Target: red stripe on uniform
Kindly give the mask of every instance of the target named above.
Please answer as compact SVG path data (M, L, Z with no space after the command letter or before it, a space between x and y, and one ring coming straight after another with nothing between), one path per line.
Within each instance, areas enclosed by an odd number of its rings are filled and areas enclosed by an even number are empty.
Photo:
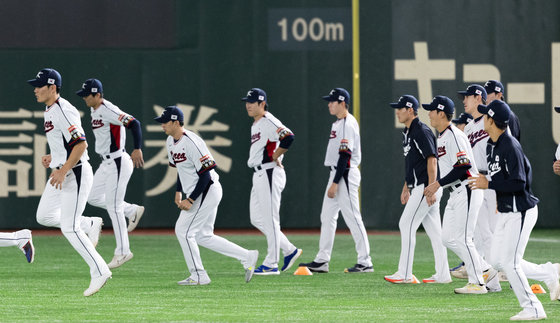
M111 152L121 149L120 136L120 126L116 125L110 124L110 130L112 138L112 140L113 144L114 142L115 150L111 150Z

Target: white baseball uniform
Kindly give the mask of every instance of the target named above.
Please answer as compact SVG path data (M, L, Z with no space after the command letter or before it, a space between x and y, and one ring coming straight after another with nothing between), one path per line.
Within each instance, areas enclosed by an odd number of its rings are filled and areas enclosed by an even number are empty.
M470 166L465 177L454 181L442 187L450 189L450 195L444 213L442 228L442 237L444 245L454 252L465 264L468 276L469 283L483 285L484 281L481 273L488 268L482 268L482 259L474 246L473 237L479 211L483 198L483 192L479 190L471 191L467 186L467 176L477 176L478 170L470 144L465 134L451 124L439 135L437 142L438 148L438 163L440 174L440 181L454 169L463 163L462 154L470 161Z
M286 175L283 167L278 166L276 162L272 160L272 155L278 147L281 140L294 134L269 112L266 112L264 116L254 122L251 128L251 145L247 165L254 170L250 200L250 216L251 224L261 231L267 239L267 255L262 264L270 268L277 268L281 249L284 256L290 255L297 249L280 230L280 213L281 195L286 183ZM278 160L282 160L284 156L280 156Z
M89 266L92 279L110 273L110 270L82 229L91 227L91 220L82 216L92 184L93 172L88 160L87 149L81 157L78 163L67 173L61 189L57 189L47 181L44 192L41 197L37 211L37 221L42 225L61 228L61 231L74 248L79 253ZM44 115L44 126L51 155L50 168L54 169L62 166L66 161L76 143L86 141L78 110L65 99L59 98L53 105L47 106Z
M95 136L95 152L101 157L102 161L94 176L92 189L87 202L94 206L106 209L111 219L116 240L115 255L126 255L131 253L125 217L125 213L134 214L139 206L126 203L124 199L129 180L133 171L133 164L131 158L125 150L126 132L125 128L135 118L122 111L108 100L104 99L102 103L97 109L91 108L91 121L93 132Z
M474 240L475 246L481 257L486 259L490 253L492 237L497 219L496 193L492 190L488 189L483 191L483 199L481 207L479 211L474 236ZM488 133L484 129L484 119L482 115L480 117L471 121L465 126L464 131L468 138L474 155L474 158L480 174L487 175L486 148L489 137Z
M183 135L177 142L170 135L167 139L166 144L170 166L177 168L178 176L183 193L190 197L197 185L201 174L207 172L211 179L201 194L197 197L189 210L182 210L176 223L175 232L182 249L188 269L191 274L190 278L201 284L206 284L211 281L203 266L198 245L238 260L243 264L245 269L252 265L249 262L249 251L213 233L218 206L222 197L222 188L219 182L219 176L214 169L216 165L212 156L203 140L193 132L183 129Z
M0 232L0 247L7 247L16 246L20 247L27 243L31 237L30 231L28 230L19 230L21 231L11 232Z
M321 230L319 246L319 251L314 261L318 263L330 262L339 212L342 212L343 218L351 233L355 243L355 249L357 253L357 263L366 267L371 267L370 247L366 231L360 211L358 190L361 182L361 174L358 168L361 161L361 149L359 125L353 115L349 113L346 118L336 120L332 125L324 163L331 170L324 196L321 214ZM338 189L334 198L329 198L327 193L334 180L337 170L337 166L340 151L346 151L351 153L347 168L339 182Z

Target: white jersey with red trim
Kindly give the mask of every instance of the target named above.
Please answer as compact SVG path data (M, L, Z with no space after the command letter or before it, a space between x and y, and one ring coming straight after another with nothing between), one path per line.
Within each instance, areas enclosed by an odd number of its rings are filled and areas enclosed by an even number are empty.
M483 116L479 117L480 118L475 119L470 122L465 126L464 131L470 143L474 155L474 159L479 170L487 171L486 148L489 137L488 133L484 129L484 120Z
M50 151L51 159L49 167L54 168L61 166L66 162L74 145L81 141L86 141L85 134L81 124L81 119L78 111L73 105L63 98L59 97L52 106L47 106L44 115L44 127ZM86 148L79 161L85 162L89 159Z
M458 153L464 153L466 158L470 161L471 167L468 171L467 176L473 176L478 174L478 170L469 141L465 133L461 131L452 124L450 124L438 137L437 141L438 149L438 165L440 173L440 178L445 177L453 168L460 158L463 158L462 154ZM447 185L455 185L461 181L457 180Z
M331 131L324 164L326 166L337 166L339 158L339 153L342 151L349 151L351 154L350 163L349 167L358 167L361 161L361 152L360 131L358 123L354 116L349 113L344 119L337 119L332 125Z
M95 136L95 152L101 155L105 155L125 148L126 132L125 128L134 118L134 117L122 111L118 107L107 100L103 99L102 103L97 109L91 108L91 121L93 132Z
M199 174L209 171L212 181L217 182L220 176L213 170L216 166L214 159L203 140L193 132L183 128L183 135L177 142L172 136L168 136L166 144L168 153L169 164L173 167L176 167L182 187L184 193L188 196L192 193L199 179Z
M254 122L251 128L251 145L247 165L251 168L258 166L265 163L272 162L272 155L277 148L281 140L285 137L294 134L275 117L269 112L265 112L264 116L258 120ZM283 158L282 154L279 158L280 162Z

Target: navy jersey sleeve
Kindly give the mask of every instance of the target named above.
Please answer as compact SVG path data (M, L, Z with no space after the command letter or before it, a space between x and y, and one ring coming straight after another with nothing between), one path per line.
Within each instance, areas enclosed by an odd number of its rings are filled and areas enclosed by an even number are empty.
M501 192L515 192L523 190L526 182L523 153L519 147L515 146L510 149L503 152L500 157L503 161L500 165L500 172L504 172L502 176L492 176L492 179L489 183L489 188Z
M421 135L413 139L414 143L421 154L423 158L427 159L430 156L437 156L436 151L437 151L436 146L436 142L435 137L432 132L428 129L423 129Z

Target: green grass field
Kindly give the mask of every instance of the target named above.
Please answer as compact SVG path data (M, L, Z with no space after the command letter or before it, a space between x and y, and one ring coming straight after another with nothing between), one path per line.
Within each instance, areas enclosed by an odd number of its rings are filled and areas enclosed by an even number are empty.
M396 235L371 235L370 240L375 271L373 274L344 274L344 268L353 265L356 259L352 238L348 235L337 235L329 273L310 276L292 276L295 268L278 276L255 276L249 284L245 284L243 267L237 261L201 248L204 263L212 280L208 286L180 286L175 283L186 277L186 266L175 235L131 235L130 239L135 258L122 267L113 270L113 277L100 292L88 298L81 296L89 283L89 274L87 266L64 238L60 236L35 236L36 256L34 264L29 264L17 248L0 248L0 322L36 321L51 322L70 321L74 322L97 321L131 322L226 321L367 321L371 322L386 321L441 321L451 322L504 321L521 310L515 297L507 283L502 283L504 292L484 295L455 295L452 288L464 286L465 281L455 279L453 283L445 285L392 285L382 278L396 271L400 249L400 237ZM526 259L534 262L559 261L558 254L560 231L534 231L526 253ZM414 274L420 279L433 275L433 256L427 235L418 233ZM289 234L290 240L304 251L300 261L311 261L317 252L319 235ZM260 250L259 262L265 257L265 240L263 235L225 235L231 240L247 248ZM549 319L560 320L560 302L551 302L547 294L537 296L543 303ZM98 249L106 261L111 259L114 246L113 235L103 234ZM449 258L451 267L458 263L458 258L450 253Z

